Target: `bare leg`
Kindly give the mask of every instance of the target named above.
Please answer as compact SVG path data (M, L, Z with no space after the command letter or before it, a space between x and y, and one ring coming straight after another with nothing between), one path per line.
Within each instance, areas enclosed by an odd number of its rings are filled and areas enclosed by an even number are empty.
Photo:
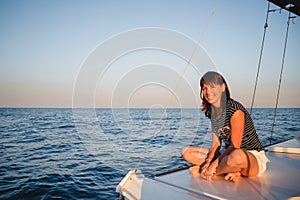
M238 166L228 165L229 161L228 162L229 156L225 156L217 168L217 170L216 174L219 175L228 173L227 174L225 177L225 180L230 180L234 182L238 182L241 175L240 171L242 170L241 166Z
M182 153L183 158L188 162L193 164L196 165L200 166L205 160L209 151L209 149L207 148L197 147L193 146L190 146L183 148Z
M200 165L203 164L206 158L209 151L209 149L205 148L197 147L193 146L190 146L183 148L182 153L183 158L188 162L196 166L189 167L189 170L191 174L198 176L200 175L199 170Z
M220 175L230 173L240 172L242 168L243 167L239 164L234 163L232 162L236 160L231 160L230 154L229 156L225 156L222 160L218 166L216 170L216 175Z
M200 166L196 165L195 165L191 167L190 166L189 170L192 175L196 176L200 176L200 172L199 169L200 171Z
M240 172L236 172L234 173L229 173L225 176L225 180L230 180L234 182L238 182L241 175Z
M259 170L257 161L254 155L247 151L245 151L241 149L234 149L228 156L224 157L220 163L217 168L216 175L225 174L229 175L224 178L227 180L233 180L231 181L238 180L238 179L240 175L247 176L255 176L258 174Z

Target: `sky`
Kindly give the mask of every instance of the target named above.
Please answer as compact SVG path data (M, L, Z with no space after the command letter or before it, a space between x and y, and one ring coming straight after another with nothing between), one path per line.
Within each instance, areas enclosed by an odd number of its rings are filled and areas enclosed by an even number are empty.
M199 79L208 69L220 72L226 79L233 98L243 103L245 107L250 107L256 74L268 2L263 0L250 0L213 1L203 0L127 1L115 0L111 1L97 0L47 0L43 1L33 0L18 1L14 0L0 0L0 107L94 107L198 107L201 102L199 98ZM288 15L286 11L270 13L255 102L254 107L274 107L277 93ZM278 107L300 107L299 75L300 51L300 18L296 18L290 26ZM279 8L271 3L271 8ZM190 58L192 64L187 64ZM196 47L200 37L200 44Z

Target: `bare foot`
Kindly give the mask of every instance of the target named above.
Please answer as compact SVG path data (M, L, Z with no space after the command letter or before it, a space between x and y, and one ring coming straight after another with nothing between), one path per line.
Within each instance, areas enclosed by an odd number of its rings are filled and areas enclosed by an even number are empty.
M189 170L192 175L196 176L200 176L199 167L200 166L195 166L197 165L190 167Z
M225 176L225 180L230 180L234 182L238 182L240 178L241 175L240 172L237 172L233 173L229 173Z

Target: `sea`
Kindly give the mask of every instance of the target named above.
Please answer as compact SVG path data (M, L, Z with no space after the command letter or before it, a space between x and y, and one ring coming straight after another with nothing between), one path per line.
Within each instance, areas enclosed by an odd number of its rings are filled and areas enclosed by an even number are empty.
M119 195L115 191L116 186L131 169L140 169L146 177L153 178L156 174L188 166L181 156L181 149L186 146L193 145L209 147L211 139L211 130L209 121L199 109L159 109L155 108L145 109L91 109L23 108L0 108L0 199L119 199ZM254 108L251 114L259 137L264 145L292 138L300 132L300 108L277 108L276 117L274 121L274 109L268 108Z

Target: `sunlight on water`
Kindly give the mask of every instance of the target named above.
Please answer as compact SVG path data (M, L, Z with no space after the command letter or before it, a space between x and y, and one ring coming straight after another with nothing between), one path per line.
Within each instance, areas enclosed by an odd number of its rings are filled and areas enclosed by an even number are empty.
M169 109L165 111L158 109L78 109L75 113L70 109L0 109L0 110L1 151L0 170L1 181L0 188L0 199L12 198L17 199L34 199L61 198L65 199L90 198L117 199L119 195L115 194L115 187L128 171L138 167L147 177L152 177L156 174L188 165L181 157L180 152L185 145L194 145L209 146L211 137L210 122L199 109ZM288 139L299 133L300 129L300 109L278 109L277 117L273 135L272 142ZM269 144L271 127L273 120L273 109L254 109L252 116L259 136L265 145Z

